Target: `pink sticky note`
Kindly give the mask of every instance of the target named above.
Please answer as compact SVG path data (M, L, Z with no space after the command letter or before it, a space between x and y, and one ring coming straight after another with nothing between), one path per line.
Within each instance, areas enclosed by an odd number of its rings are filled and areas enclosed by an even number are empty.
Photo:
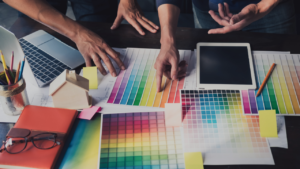
M179 103L165 103L165 126L168 127L181 126L182 120L182 111L181 104Z
M92 107L85 109L84 108L78 116L78 118L83 119L91 120L92 118L95 114L96 113L101 110L101 107L93 106Z

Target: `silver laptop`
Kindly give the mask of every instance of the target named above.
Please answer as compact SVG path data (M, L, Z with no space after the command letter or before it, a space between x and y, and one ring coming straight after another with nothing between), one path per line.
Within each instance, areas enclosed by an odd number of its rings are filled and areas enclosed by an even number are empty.
M48 84L52 81L66 69L74 69L79 66L85 63L84 59L79 51L67 45L46 32L42 30L37 31L18 40L13 33L0 26L0 49L3 52L7 66L10 66L11 60L11 54L14 50L14 69L18 69L17 68L19 61L23 60L24 55L26 59L23 75L30 76L30 82L34 81L37 86L42 87Z

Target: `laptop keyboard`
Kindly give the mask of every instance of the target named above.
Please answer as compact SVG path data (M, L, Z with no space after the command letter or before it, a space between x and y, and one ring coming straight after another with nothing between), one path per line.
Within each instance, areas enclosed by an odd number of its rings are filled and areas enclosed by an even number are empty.
M19 41L21 46L22 47L27 60L34 75L34 76L45 84L46 84L52 81L66 69L72 69L66 65L48 54L44 52L29 42L24 39L20 39Z

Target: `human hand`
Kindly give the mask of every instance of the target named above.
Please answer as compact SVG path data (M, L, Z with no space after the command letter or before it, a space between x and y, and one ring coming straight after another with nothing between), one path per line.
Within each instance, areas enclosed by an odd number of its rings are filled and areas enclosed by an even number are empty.
M120 24L123 19L126 19L141 35L145 35L145 33L141 27L141 26L153 33L156 33L159 28L159 27L149 20L143 16L140 8L136 0L121 0L119 4L117 16L111 28L112 29L116 29Z
M184 77L186 74L186 70L187 64L185 61L181 61L178 65L179 59L179 53L175 45L168 44L166 45L162 45L160 52L158 56L154 65L154 67L156 70L156 78L157 92L161 92L161 85L162 77L163 75L170 79L174 80L178 78Z
M92 64L91 60L93 60L95 64L101 73L101 74L106 75L107 73L101 62L101 58L107 67L112 76L116 77L116 71L110 59L107 55L109 55L118 65L123 71L125 68L124 64L122 62L119 57L119 53L114 51L102 38L93 32L87 29L84 29L80 31L80 32L73 41L76 43L78 49L84 58L87 67L92 66Z
M230 12L228 4L224 1L224 7L220 2L218 5L218 9L219 15L217 15L214 11L210 10L209 13L211 16L219 25L224 26L223 28L210 29L207 34L223 34L235 31L239 31L253 22L263 17L273 9L277 4L272 4L268 3L263 0L260 3L256 4L250 4L243 8L240 13L234 15Z

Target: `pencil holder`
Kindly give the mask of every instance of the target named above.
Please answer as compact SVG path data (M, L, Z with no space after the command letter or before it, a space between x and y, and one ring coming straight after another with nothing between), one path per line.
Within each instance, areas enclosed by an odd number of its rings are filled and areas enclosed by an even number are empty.
M8 115L15 116L20 115L22 111L25 107L27 105L29 105L28 97L25 88L26 88L26 84L24 79L22 79L17 82L17 83L10 85L0 85L0 103L3 109L4 113ZM5 76L4 72L1 72L0 74L0 78L5 78Z

